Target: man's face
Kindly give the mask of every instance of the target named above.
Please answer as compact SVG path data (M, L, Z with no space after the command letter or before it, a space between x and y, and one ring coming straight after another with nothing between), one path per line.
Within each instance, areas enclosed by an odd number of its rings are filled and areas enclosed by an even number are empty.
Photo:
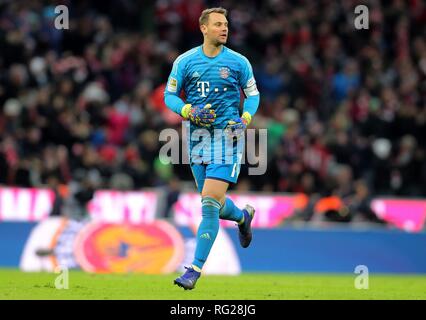
M226 44L228 35L228 22L226 18L223 14L213 12L209 16L208 20L207 25L201 25L201 30L206 39L211 43L215 45L221 45Z

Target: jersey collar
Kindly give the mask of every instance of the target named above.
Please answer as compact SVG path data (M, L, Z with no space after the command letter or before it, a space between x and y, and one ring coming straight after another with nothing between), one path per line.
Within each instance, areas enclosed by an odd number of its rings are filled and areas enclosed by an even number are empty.
M203 49L203 45L200 45L199 48L199 52L203 60L210 62L215 62L219 60L223 55L227 48L224 45L222 46L222 50L217 56L213 57L209 57L204 54Z

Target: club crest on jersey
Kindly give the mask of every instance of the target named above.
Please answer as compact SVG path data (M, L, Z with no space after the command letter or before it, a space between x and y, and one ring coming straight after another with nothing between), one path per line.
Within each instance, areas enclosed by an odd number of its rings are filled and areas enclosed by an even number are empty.
M227 67L222 67L219 69L220 75L220 77L224 79L228 78L230 73L230 69Z

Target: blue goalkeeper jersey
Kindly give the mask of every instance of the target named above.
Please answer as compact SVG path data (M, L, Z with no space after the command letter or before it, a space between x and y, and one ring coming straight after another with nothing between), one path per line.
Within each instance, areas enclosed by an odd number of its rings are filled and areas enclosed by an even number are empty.
M240 94L241 87L247 97L252 96L259 95L251 66L248 60L242 55L224 46L222 52L215 57L211 58L205 55L200 45L186 52L178 57L175 61L170 75L168 81L165 94L179 95L182 89L184 91L186 103L194 105L202 105L211 104L217 115L213 128L224 128L229 120L234 119L240 116L239 109L241 99ZM180 113L180 110L174 110L175 112Z
M212 58L205 55L200 45L180 55L175 61L165 89L165 95L166 105L179 115L184 104L201 105L211 104L216 113L216 119L212 126L207 130L212 133L211 146L211 157L217 159L219 154L219 158L224 159L227 152L224 148L225 142L223 138L213 136L214 129L222 129L226 127L229 121L240 117L241 88L247 99L243 109L252 115L256 112L259 101L259 96L252 68L247 58L240 54L224 46L219 54ZM205 149L198 152L199 156L195 157L191 152L195 145L200 146L199 142L188 139L191 162L202 162L200 156L206 155ZM239 149L234 145L233 156L237 160L241 155L241 144ZM167 100L171 96L179 97L182 90L185 96L183 101L177 99ZM202 128L190 123L190 136L197 129Z

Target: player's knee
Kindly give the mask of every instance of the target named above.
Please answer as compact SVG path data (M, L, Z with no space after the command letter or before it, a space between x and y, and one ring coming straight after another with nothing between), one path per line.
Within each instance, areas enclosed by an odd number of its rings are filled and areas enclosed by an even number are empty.
M220 204L223 199L224 197L224 195L219 192L211 190L207 191L202 190L204 191L202 193L202 198L211 198L219 202Z

